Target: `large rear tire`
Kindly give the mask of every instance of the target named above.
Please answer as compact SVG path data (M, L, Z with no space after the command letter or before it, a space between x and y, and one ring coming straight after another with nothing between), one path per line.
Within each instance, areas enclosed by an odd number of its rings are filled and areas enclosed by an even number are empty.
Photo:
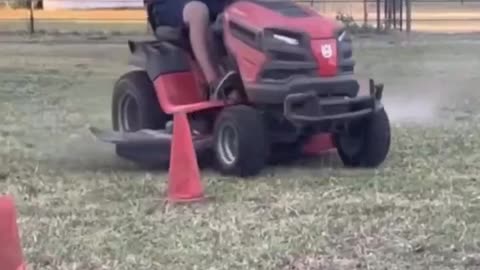
M263 118L259 112L252 108L244 105L239 105L226 108L220 113L216 121L214 131L214 150L218 168L223 174L242 177L254 176L260 172L266 164L269 154L269 144L265 125Z
M164 129L167 122L171 117L163 112L157 98L153 84L145 71L134 70L127 73L120 77L114 86L112 98L112 123L114 131L133 132L143 129ZM117 155L149 168L154 168L163 165L163 161L158 159L158 152L151 147L147 147L123 145L116 145L116 151Z
M164 129L166 122L171 118L163 112L158 101L153 84L145 71L136 70L127 73L119 78L114 87L112 99L112 121L113 129L117 131L133 132L142 129Z
M348 167L356 167L373 168L378 166L385 161L389 151L391 142L391 135L390 122L387 114L383 108L382 109L371 115L371 117L354 122L349 127L349 131L344 133L336 134L334 137L334 142L337 148L337 151L344 164Z

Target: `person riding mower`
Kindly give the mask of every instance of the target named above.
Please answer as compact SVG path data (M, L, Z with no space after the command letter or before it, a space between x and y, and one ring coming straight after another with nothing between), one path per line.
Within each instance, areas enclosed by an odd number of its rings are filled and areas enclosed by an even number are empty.
M152 165L171 160L192 147L200 162L205 157L214 157L216 166L222 173L239 176L257 175L267 164L279 159L296 160L317 137L328 138L325 149L335 149L345 165L353 167L377 167L386 159L390 145L390 123L382 103L383 85L370 80L369 89L362 89L354 76L354 67L352 39L346 30L338 27L337 21L325 17L309 7L287 0L241 0L217 6L212 4L221 2L202 0L155 0L147 4L148 19L155 33L155 41L128 41L131 57L129 63L135 68L119 78L115 85L112 100L112 115L113 131L91 130L100 140L115 144L117 155L137 163ZM204 123L201 132L185 133L183 122L188 116L195 131L195 122ZM180 138L188 138L192 143L179 144ZM207 38L209 30L213 33L209 42Z

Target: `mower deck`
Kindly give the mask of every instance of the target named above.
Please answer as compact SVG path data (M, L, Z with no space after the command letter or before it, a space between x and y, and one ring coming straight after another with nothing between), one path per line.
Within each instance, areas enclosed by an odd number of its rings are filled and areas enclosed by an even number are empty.
M109 130L102 130L91 126L90 131L95 137L101 141L117 145L136 146L148 146L165 148L166 152L170 150L173 135L164 130L158 130L144 129L134 132L125 132ZM196 136L192 135L194 146L196 150L208 149L212 144L212 140L211 136Z

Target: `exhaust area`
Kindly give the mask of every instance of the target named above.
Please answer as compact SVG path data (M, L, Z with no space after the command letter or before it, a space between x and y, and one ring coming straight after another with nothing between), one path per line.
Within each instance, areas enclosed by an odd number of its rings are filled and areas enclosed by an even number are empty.
M440 79L437 80L432 78L428 79L415 78L406 82L390 81L385 81L385 89L382 100L386 110L392 123L409 123L430 125L435 124L444 119L445 107L458 99L455 91L460 90L457 83ZM364 81L360 87L368 87Z
M441 106L438 101L434 100L433 97L428 98L426 97L414 97L416 98L401 97L395 96L397 97L384 97L384 105L387 112L392 123L413 123L428 124L433 122L437 120L438 113Z

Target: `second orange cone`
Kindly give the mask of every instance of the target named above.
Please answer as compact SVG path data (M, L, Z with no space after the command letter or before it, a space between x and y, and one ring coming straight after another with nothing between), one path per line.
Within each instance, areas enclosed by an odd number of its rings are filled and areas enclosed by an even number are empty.
M23 260L23 256L17 224L16 210L13 198L9 196L0 197L0 266L2 270L22 270L27 269Z

